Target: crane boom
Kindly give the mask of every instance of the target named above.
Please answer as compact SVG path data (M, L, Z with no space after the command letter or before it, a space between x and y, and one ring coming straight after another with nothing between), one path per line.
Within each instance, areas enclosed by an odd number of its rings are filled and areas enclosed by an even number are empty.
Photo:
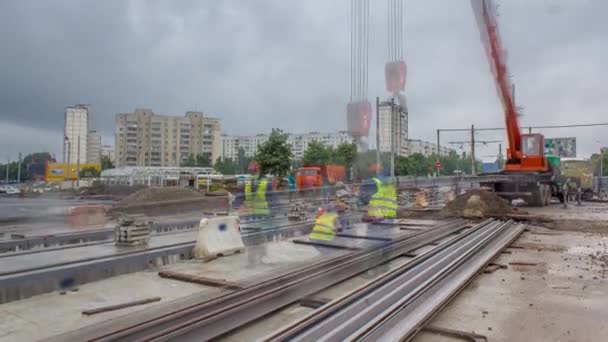
M471 0L472 6L480 33L481 39L487 55L491 70L495 79L498 94L503 106L509 147L507 151L507 164L519 164L523 155L521 146L522 142L520 128L518 122L515 103L512 91L512 87L507 69L506 58L506 52L502 47L496 19L496 6L492 0Z

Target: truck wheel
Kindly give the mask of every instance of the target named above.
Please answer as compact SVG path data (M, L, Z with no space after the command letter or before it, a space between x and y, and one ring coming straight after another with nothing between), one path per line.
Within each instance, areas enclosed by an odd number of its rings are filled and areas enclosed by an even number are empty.
M542 186L538 186L540 187L535 187L532 191L532 195L530 199L530 203L528 203L532 206L543 206L544 204L544 187Z
M543 186L545 195L544 205L546 206L550 205L551 199L551 190L549 185L546 184Z

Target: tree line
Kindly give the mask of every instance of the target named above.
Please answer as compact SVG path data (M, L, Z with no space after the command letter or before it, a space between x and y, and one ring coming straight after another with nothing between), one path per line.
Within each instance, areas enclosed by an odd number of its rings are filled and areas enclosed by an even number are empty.
M334 164L343 165L349 170L352 176L358 178L367 178L373 175L370 166L378 162L378 157L375 150L358 152L355 144L345 143L341 144L335 148L318 141L312 141L304 152L301 161L294 161L291 146L287 143L288 135L279 129L273 129L268 140L259 146L256 155L252 158L246 158L244 150L240 149L237 160L219 158L214 167L217 171L223 174L240 174L247 173L248 164L254 161L259 165L261 174L272 174L280 176L284 176L301 166ZM447 155L439 156L435 155L425 156L419 153L408 156L398 156L395 160L395 174L399 176L423 176L434 175L437 171L435 162L440 161L441 167L439 171L439 175L452 175L457 171L467 174L471 174L472 164L470 159L453 151ZM379 159L386 174L390 171L390 153L381 153ZM481 162L477 162L478 171L481 171Z

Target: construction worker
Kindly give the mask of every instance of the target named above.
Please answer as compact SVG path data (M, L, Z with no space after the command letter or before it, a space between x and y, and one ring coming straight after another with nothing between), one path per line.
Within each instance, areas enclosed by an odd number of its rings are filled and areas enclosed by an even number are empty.
M267 192L269 188L269 184L268 180L264 178L260 178L258 181L257 187L254 194L250 192L248 196L246 186L246 198L248 197L252 199L252 203L253 215L258 216L268 216L270 213L269 207L267 199Z
M336 211L331 207L326 208L328 209L320 208L317 213L317 217L315 225L310 233L309 238L313 240L326 241L332 241L335 237L337 229L338 221L338 215Z
M373 193L368 203L368 210L367 217L373 221L378 221L384 219L393 219L397 217L397 194L395 186L388 178L381 175L382 167L381 165L374 164L370 169L376 172L376 176L372 178L372 182L368 184L363 192L368 194Z

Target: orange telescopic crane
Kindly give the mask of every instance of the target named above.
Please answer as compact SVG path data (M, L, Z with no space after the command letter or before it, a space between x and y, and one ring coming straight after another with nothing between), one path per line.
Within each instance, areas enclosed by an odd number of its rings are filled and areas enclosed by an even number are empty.
M522 134L518 123L517 114L506 62L506 53L502 46L496 19L496 8L492 0L471 0L477 22L496 84L498 93L504 107L508 145L505 171L527 171L544 172L548 171L548 165L544 153L544 137L540 134Z
M502 173L511 176L508 180L489 183L484 185L492 186L497 193L508 199L523 198L531 205L547 205L553 195L560 196L559 187L557 183L559 160L552 157L550 164L544 154L544 138L542 134L522 134L518 122L515 102L506 62L506 51L503 49L497 24L496 6L492 0L470 0L480 33L480 34L495 82L498 94L503 106L504 112L508 144L505 167Z

